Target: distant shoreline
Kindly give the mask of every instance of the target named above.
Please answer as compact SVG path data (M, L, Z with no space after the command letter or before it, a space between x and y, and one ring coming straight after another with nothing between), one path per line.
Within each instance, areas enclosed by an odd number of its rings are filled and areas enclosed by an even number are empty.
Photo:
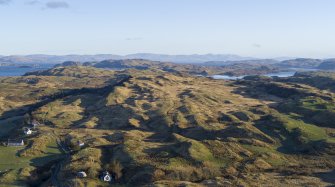
M28 72L36 71L41 70L45 70L53 67L54 65L55 64L50 64L36 65L32 64L24 65L20 64L16 64L14 65L6 66L0 65L0 77L6 77L17 76L21 76Z

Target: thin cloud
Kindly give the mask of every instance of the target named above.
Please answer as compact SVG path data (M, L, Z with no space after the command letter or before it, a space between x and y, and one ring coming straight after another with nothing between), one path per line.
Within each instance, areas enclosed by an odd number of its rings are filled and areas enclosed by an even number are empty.
M130 38L126 38L125 40L130 41L142 40L144 38L138 37L128 37Z
M10 3L12 1L10 0L0 0L0 5L6 5Z
M261 45L256 43L252 45L254 48L261 48L263 46Z
M26 1L25 4L28 5L36 5L42 3L39 1Z
M46 3L46 8L51 9L56 9L69 8L69 4L67 2L63 1L51 1Z
M27 5L32 5L30 6L41 4L41 2L37 0L31 0L33 1L28 1L24 3Z

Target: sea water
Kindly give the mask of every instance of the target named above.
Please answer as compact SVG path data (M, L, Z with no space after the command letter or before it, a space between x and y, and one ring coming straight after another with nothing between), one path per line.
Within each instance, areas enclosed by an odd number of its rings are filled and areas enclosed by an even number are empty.
M34 67L34 66L29 67L25 67L9 66L0 66L0 77L3 76L21 76L28 72L32 72L35 71L48 69L53 67L54 65L49 64L45 65L43 65L45 64Z

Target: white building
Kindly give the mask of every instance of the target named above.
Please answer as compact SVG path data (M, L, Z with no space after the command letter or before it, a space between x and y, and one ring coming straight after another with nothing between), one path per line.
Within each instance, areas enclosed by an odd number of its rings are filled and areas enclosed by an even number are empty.
M7 146L12 147L24 146L24 141L23 140L19 141L13 141L9 139L8 138Z
M81 141L78 141L78 146L81 147L85 146L85 143Z
M24 130L24 134L27 135L31 135L32 134L32 130L28 128Z
M102 173L101 180L106 182L110 182L112 179L112 178L108 171L106 171Z
M81 171L77 173L77 177L82 178L86 178L87 176L87 174L83 171Z

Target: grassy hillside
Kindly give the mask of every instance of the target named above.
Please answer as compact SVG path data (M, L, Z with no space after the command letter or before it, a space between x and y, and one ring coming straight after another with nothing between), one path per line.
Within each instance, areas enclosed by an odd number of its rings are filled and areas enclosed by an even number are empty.
M215 80L152 67L140 70L130 69L121 71L103 70L90 67L77 66L75 67L60 67L25 77L4 79L0 84L18 96L18 103L9 96L10 92L0 91L4 99L0 127L3 138L23 138L27 142L26 146L0 156L7 160L8 154L18 154L13 158L21 160L24 164L11 169L21 168L25 165L32 166L26 178L18 179L18 172L11 178L0 172L0 180L6 180L8 184L14 184L18 181L25 185L32 179L33 184L61 184L65 186L110 186L98 178L103 171L109 171L118 185L138 186L152 184L156 186L164 185L173 186L187 185L192 186L207 186L212 183L221 186L259 186L266 185L326 186L332 183L335 149L335 128L332 121L334 107L333 94L315 87L307 81L303 82L287 79L271 79L255 78L238 81ZM30 136L23 136L22 129L32 120L36 120L43 124ZM40 80L34 84L24 81L16 88L11 86L10 82L14 83L32 78ZM75 178L78 171L86 171L87 179ZM51 85L52 91L42 92L43 85ZM40 96L28 97L24 93L38 92ZM25 99L31 104L41 103L37 105L26 106ZM78 142L85 143L81 147ZM74 86L67 85L69 81ZM5 146L0 149L10 149ZM19 116L17 108L21 111ZM32 160L38 163L32 164Z
M254 75L271 73L280 71L280 68L265 63L260 61L250 63L242 61L240 62L226 62L222 64L213 64L209 63L199 64L178 64L167 62L152 61L148 60L140 59L134 59L130 60L124 59L126 60L107 60L99 62L87 62L82 65L86 66L99 68L118 69L129 69L146 70L151 69L162 70L167 72L176 73L185 73L195 75L229 75L233 76L248 75Z
M304 72L296 73L295 76L287 78L281 80L279 81L284 81L301 83L309 85L320 89L326 91L326 90L334 92L335 90L334 84L335 80L335 75L333 72L321 71L323 72L317 71L313 72Z

